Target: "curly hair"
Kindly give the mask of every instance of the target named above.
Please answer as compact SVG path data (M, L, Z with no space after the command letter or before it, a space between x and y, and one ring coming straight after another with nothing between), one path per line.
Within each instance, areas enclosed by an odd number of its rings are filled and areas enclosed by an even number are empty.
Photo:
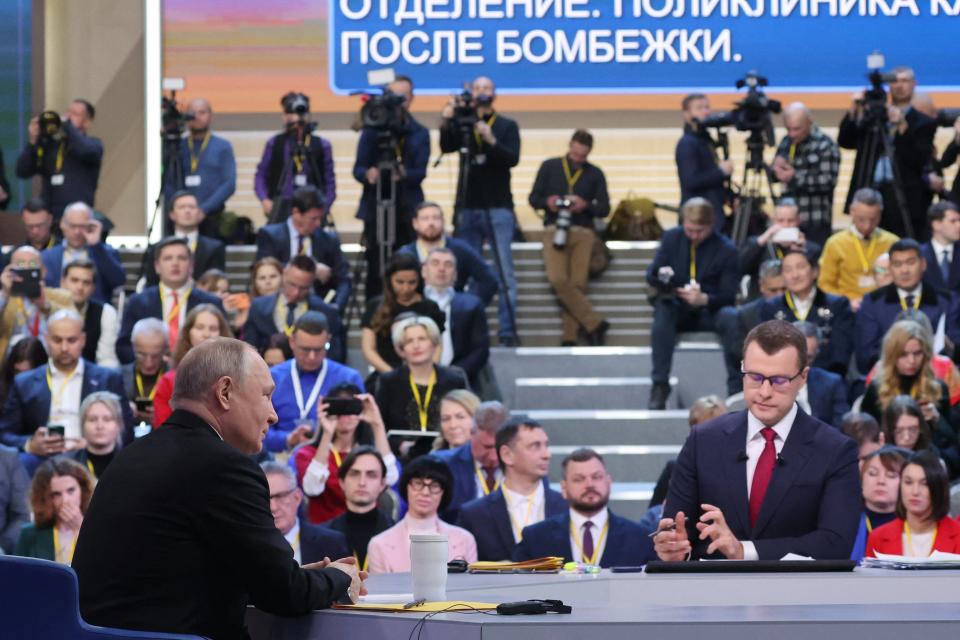
M81 513L85 514L92 496L94 483L88 471L76 461L62 457L56 457L47 460L40 465L34 475L30 489L29 499L34 516L34 521L37 528L46 528L56 525L57 513L49 495L52 478L67 476L75 478L81 490L81 502L80 507Z
M894 322L883 339L878 375L878 398L881 409L885 408L894 398L903 393L901 389L901 376L896 368L897 362L909 340L915 340L920 344L923 351L924 359L919 372L909 392L910 396L916 400L922 398L934 402L940 400L941 390L932 368L931 363L933 352L927 333L921 325L914 321L905 320Z

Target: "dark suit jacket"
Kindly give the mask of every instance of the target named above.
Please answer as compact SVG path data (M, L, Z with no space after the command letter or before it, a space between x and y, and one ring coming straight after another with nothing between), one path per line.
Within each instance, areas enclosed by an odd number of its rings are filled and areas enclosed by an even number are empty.
M333 272L331 282L326 285L316 282L315 287L319 296L324 298L329 290L334 289L336 293L333 304L342 312L345 308L352 289L351 275L349 264L342 252L339 241L322 229L318 229L311 237L311 257L316 261L327 265ZM286 222L262 226L257 233L256 240L257 249L256 258L273 257L285 265L290 259L290 232Z
M457 525L470 531L476 540L478 552L478 560L485 561L507 560L511 558L516 545L512 527L502 491L500 488L488 495L468 502L462 506ZM545 479L545 518L563 513L568 507L561 494L547 487Z
M842 377L835 373L813 366L809 371L807 386L808 399L813 417L836 428L841 429L843 415L850 410L846 386Z
M129 298L125 307L116 345L117 355L121 363L126 364L133 362L135 358L131 341L132 327L141 319L149 317L163 319L163 309L158 286L151 286ZM193 287L187 299L187 312L202 303L213 304L223 312L223 304L219 297ZM172 352L176 345L171 345Z
M126 629L195 634L218 639L245 638L244 617L247 604L277 615L298 616L329 605L346 592L350 579L336 568L305 572L293 560L290 546L276 528L270 511L268 486L263 473L253 460L222 441L215 431L195 414L177 410L163 427L123 450L100 480L83 523L72 565L78 576L82 618L92 624Z
M198 235L196 251L193 255L194 266L193 271L193 279L199 279L208 269L226 270L226 245L221 241L202 235ZM147 287L159 285L159 277L154 269L155 255L155 245L149 245L143 257L141 275L145 278Z
M126 275L117 250L102 242L87 248L88 257L94 264L96 269L95 280L95 290L91 297L98 302L111 303L114 288L125 285ZM64 246L62 243L41 252L41 258L46 270L44 282L49 287L59 287L63 268Z
M308 564L321 561L326 557L332 560L338 560L351 555L344 534L330 529L309 523L306 519L302 518L299 520L300 532L300 547L302 564Z
M463 369L468 375L471 385L476 387L477 375L489 359L490 336L483 302L477 297L468 293L455 293L451 302L450 317L450 329L454 355L451 365Z
M30 483L30 479L20 461L16 450L0 445L0 548L5 553L9 554L13 552L22 526L30 521L30 510L27 505L26 499Z
M896 285L891 284L865 295L856 316L856 328L855 335L857 366L860 371L869 371L879 358L882 341L884 336L899 314L903 311ZM938 291L929 286L924 286L921 293L919 310L928 317L935 333L942 315L946 314L945 333L955 344L960 344L960 299L956 295L943 290Z
M23 557L28 557L56 561L56 554L53 537L53 526L38 528L32 523L27 523L20 529L16 547L10 550L11 554Z
M686 126L684 133L676 146L675 157L681 190L681 203L693 197L703 197L710 201L714 209L716 228L722 227L723 219L723 205L726 198L726 190L723 183L728 179L719 166L712 146L705 136L699 135Z
M925 284L940 290L960 291L960 242L953 244L948 281L944 281L939 262L940 258L934 254L932 244L928 241L922 245L922 252L927 264L923 279Z
M266 346L271 335L282 332L276 326L274 320L274 312L280 292L273 295L256 297L252 302L247 321L243 329L244 340L259 350ZM327 356L338 362L345 363L346 351L346 346L343 342L342 325L338 311L334 306L326 304L322 299L312 293L307 300L308 309L322 312L326 316L330 329L330 349Z
M702 291L709 296L709 310L715 311L722 307L735 304L740 279L737 250L731 241L721 234L714 232L701 242L696 251L696 276ZM647 282L656 289L669 292L678 287L682 287L689 282L691 247L681 225L665 231L653 261L648 268L646 275ZM675 273L667 285L662 284L657 276L659 269L669 265Z
M0 440L3 444L22 450L27 440L32 437L38 427L47 425L50 412L51 392L46 380L47 365L44 365L17 375L7 398L0 420ZM111 391L120 397L124 421L123 438L124 444L133 441L133 416L124 391L122 379L119 371L101 367L84 360L84 370L81 389L81 399L96 391Z
M812 307L806 319L820 327L823 336L818 353L813 365L845 376L853 353L855 318L847 298L827 293L817 288ZM791 322L798 320L787 304L785 295L764 301L759 315L761 322L773 319L781 319Z
M450 470L454 480L453 493L447 508L441 515L444 520L450 523L456 523L459 515L461 506L466 503L477 498L477 487L474 460L472 454L471 442L455 448L435 451L432 455L446 464Z
M639 525L608 511L608 521L609 525L603 554L598 564L605 568L616 566L640 566L658 558L654 552L652 541ZM563 557L565 562L574 560L570 540L570 515L569 510L524 528L522 540L514 550L512 560L521 561L548 556Z
M687 534L693 546L693 559L704 557L708 543L699 540L695 524L701 513L700 505L706 503L716 506L723 512L728 525L738 540L754 542L760 560L777 560L790 552L821 559L847 559L851 552L862 507L856 443L834 428L808 416L801 409L797 415L781 453L782 462L775 469L755 526L751 529L749 524L745 450L747 431L747 412L743 411L726 414L691 430L673 471L663 516L673 519L680 510L687 516Z
M457 291L468 291L482 300L485 306L489 305L498 288L496 276L490 265L469 245L465 241L449 236L445 236L445 246L453 252L457 263L457 278L454 287ZM406 253L419 257L416 247L416 240L401 247L396 251Z

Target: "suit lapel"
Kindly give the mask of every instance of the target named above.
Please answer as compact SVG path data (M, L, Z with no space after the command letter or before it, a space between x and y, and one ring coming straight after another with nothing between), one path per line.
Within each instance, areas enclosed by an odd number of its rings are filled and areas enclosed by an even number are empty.
M798 410L793 425L781 452L781 456L784 462L776 466L765 495L753 534L758 536L771 519L773 514L789 490L801 475L813 451L811 443L814 437L814 429L810 424L811 420L802 410Z
M505 500L501 488L490 495L491 518L494 523L496 532L501 545L505 549L512 549L516 544L513 532L513 528Z
M281 261L285 263L289 261L291 257L290 251L291 237L287 224L285 222L280 224L281 228L281 247L279 247L279 255L286 257Z
M42 390L39 396L39 400L37 408L38 417L37 422L37 426L46 425L49 421L50 411L52 400L52 392L46 378L49 364L37 370L37 374L31 386L36 385L36 387Z
M560 554L566 559L572 560L574 556L569 534L570 522L569 509L563 516L560 526L554 527L551 530L552 539L550 549L561 550L567 550Z
M726 514L728 519L739 525L738 531L749 532L748 503L746 480L745 448L747 436L747 412L743 411L738 420L726 427L720 457L726 480L727 486L732 487L731 501L734 507L733 514ZM695 514L686 514L688 518L698 518L700 513Z
M608 509L608 526L605 545L603 554L598 564L602 566L615 566L619 561L618 549L625 548L626 544L622 539L622 529L618 526L617 517Z

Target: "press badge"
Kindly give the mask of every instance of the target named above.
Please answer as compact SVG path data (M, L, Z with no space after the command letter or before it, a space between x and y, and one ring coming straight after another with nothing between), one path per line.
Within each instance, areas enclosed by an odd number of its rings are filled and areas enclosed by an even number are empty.
M312 433L316 427L316 422L307 418L297 419L295 426L298 427L303 426L307 428L308 432Z
M476 164L480 166L485 165L487 159L485 154L478 154L475 156L475 160Z
M873 276L865 275L861 275L858 279L858 287L862 289L872 289L876 287L876 283Z
M201 182L201 175L189 175L185 177L184 182L185 187L191 187L191 188L200 186Z
M307 186L307 176L304 174L299 174L294 177L294 184L299 187Z
M53 186L62 186L64 183L64 174L55 174L50 177L50 184Z

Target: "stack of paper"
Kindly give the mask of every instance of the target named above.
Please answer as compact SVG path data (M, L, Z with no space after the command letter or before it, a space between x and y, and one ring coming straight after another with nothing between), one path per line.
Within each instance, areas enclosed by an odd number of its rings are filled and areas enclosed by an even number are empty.
M488 561L471 563L468 567L469 573L558 573L564 564L564 559L560 557L542 557L521 562L499 561Z
M864 558L862 566L868 568L909 569L960 569L960 554L956 554L934 551L929 557L912 557L890 554L876 553L876 558Z

